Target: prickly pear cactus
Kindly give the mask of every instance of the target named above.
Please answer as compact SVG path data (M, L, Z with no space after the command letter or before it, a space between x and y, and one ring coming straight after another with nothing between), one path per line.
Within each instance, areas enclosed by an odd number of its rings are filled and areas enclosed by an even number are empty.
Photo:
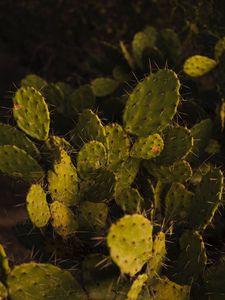
M123 120L125 128L129 133L139 136L146 136L155 133L164 129L169 125L169 123L173 118L177 110L178 105L180 101L180 93L179 95L180 83L178 77L172 70L162 69L155 73L151 74L138 84L130 95L126 105L123 117Z
M50 206L51 217L52 225L55 230L58 234L64 238L65 238L76 233L78 227L78 223L76 217L73 213L71 209L66 206L62 203L57 201L54 201Z
M7 280L7 284L9 288L9 293L10 299L15 300L30 300L31 298L35 300L46 299L52 299L52 298L60 300L64 299L69 300L75 300L77 299L86 300L87 298L85 293L79 285L74 277L70 273L50 264L27 263L15 267L9 275Z
M198 77L206 74L212 70L214 69L217 64L217 63L215 60L208 57L199 55L194 55L196 56L192 56L187 59L184 64L183 69L186 74L192 77Z
M26 205L28 214L31 221L36 227L40 228L46 226L50 218L50 212L48 204L46 198L46 194L41 185L37 184L33 184L30 188L26 198Z
M128 274L131 276L133 276L140 271L143 266L150 258L152 254L152 234L153 226L150 221L141 215L136 214L132 215L126 215L110 227L109 232L107 236L107 244L110 251L110 255L112 259L119 267L122 273Z
M0 277L5 276L10 273L11 269L10 270L8 259L5 251L1 243L0 245Z
M117 205L119 205L123 210L125 212L129 214L135 213L137 212L141 212L144 205L144 200L137 189L129 187L125 188L121 188L118 183L118 185L116 185L115 200Z
M126 300L137 300L140 293L144 285L148 279L148 275L146 274L140 274L142 275L138 275L138 276L134 281L127 295L127 296Z
M13 99L13 114L19 128L32 137L42 141L47 139L49 133L50 121L50 117L47 105L41 93L36 90L32 87L21 87L16 93Z
M35 159L31 157L28 153L14 145L3 145L5 146L0 146L0 155L1 159L0 164L0 170L4 173L8 174L8 175L17 177L21 178L26 181L33 181L42 179L44 176L44 172L41 167Z
M78 178L76 169L72 162L70 157L65 150L61 149L60 154L58 161L55 162L53 169L48 172L48 187L51 194L53 200L56 200L68 206L72 206L78 203Z
M91 82L91 84L92 90L95 96L99 97L103 97L107 96L111 94L118 88L119 84L120 83L116 80L110 78L106 78L102 77L101 78L97 78Z
M39 76L38 76L35 74L30 74L25 77L25 78L21 80L21 86L24 87L32 87L41 92L47 84L47 83L44 79Z
M0 300L3 300L7 298L8 294L7 288L6 288L4 284L0 281Z

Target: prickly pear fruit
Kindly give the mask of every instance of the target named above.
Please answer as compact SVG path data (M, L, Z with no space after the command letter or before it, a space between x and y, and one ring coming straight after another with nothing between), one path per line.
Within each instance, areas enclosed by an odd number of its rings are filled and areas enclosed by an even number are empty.
M47 139L49 133L50 121L50 116L47 105L41 93L36 90L32 87L21 87L16 93L13 99L13 114L19 128L32 137L42 141Z
M107 244L110 250L110 255L112 259L119 267L122 273L128 274L133 277L137 272L139 272L143 266L150 258L152 254L152 234L153 226L150 221L141 215L137 214L132 215L126 215L110 227L109 232L107 236Z
M205 56L197 55L196 55L189 57L185 62L183 68L184 72L188 75L192 77L198 77L206 74L212 70L214 69L217 64L217 63L215 60Z

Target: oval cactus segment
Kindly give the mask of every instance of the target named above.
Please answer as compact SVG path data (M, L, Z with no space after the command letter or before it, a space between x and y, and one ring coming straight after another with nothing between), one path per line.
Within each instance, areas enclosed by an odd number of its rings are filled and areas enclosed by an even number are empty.
M107 236L107 243L110 250L110 255L112 259L118 266L123 273L133 276L140 271L143 266L150 258L152 254L152 233L153 227L150 221L141 215L137 214L132 215L126 215L122 218L116 223L111 226L109 232Z
M191 150L193 145L193 137L192 137L190 132L191 131L184 127L179 126L181 127L167 127L165 131L163 136L164 140L164 148L157 159L155 161L156 163L164 165L168 165L172 164L177 160L184 159L188 154Z
M123 186L118 184L116 187L115 198L116 204L122 208L124 212L131 214L133 213L140 212L142 207L143 207L144 201L144 200L137 189L129 187L125 188L123 188Z
M108 153L108 162L109 168L113 170L117 168L120 163L128 158L129 154L130 141L127 135L123 129L119 124L114 123L114 124L109 125L105 126L106 136L106 141Z
M78 226L78 224L76 218L71 209L67 207L62 203L55 201L50 206L50 210L52 218L52 225L58 234L65 238L68 236L76 233Z
M180 83L176 73L171 70L163 69L155 73L151 74L138 84L130 95L126 104L123 119L125 128L128 132L138 136L147 136L162 130L167 127L174 116L177 110L178 105L180 101L180 96L179 91L180 87Z
M119 83L117 80L109 78L99 77L101 78L97 78L91 82L91 84L92 90L95 96L99 97L103 97L107 96L111 94L118 88L119 84Z
M148 159L146 160L159 156L164 147L164 144L163 140L159 134L154 134L147 137L139 137L132 147L131 149L130 156L133 157L137 158Z
M50 116L47 105L41 93L36 90L32 87L21 87L16 93L13 99L13 114L19 128L32 137L42 141L47 139L49 131L50 123Z
M87 298L85 293L79 285L74 277L70 273L50 264L42 264L31 262L33 263L28 263L17 266L14 268L8 277L7 282L9 289L9 293L10 299L15 300L35 300L50 299L63 300L61 299L70 300L86 300Z
M154 299L161 300L165 300L169 299L178 300L189 300L190 298L190 291L191 287L187 285L183 285L175 284L177 283L171 281L165 276L163 276L156 280L152 286L151 284L151 296L147 299L152 300L156 300Z
M84 178L86 177L98 169L102 168L106 165L107 159L106 150L103 144L97 141L92 141L90 142L85 144L80 150L77 157L77 167L80 177Z
M7 298L8 294L7 288L5 286L1 281L0 283L0 300L3 300Z
M74 145L78 147L80 147L86 143L90 141L95 140L101 142L105 145L106 138L105 129L101 122L100 118L93 111L89 109L85 109L79 116L78 123L77 123L75 128L71 133L71 139Z
M39 152L37 148L33 142L28 138L20 131L16 128L7 124L4 124L0 123L0 145L14 145L22 149L23 149L32 156L35 157L39 156Z
M46 199L46 195L45 192L41 186L41 185L37 184L33 184L30 188L26 198L26 204L29 217L31 221L36 227L40 228L46 226L50 218L50 212L48 204Z
M8 175L22 178L24 180L30 181L34 180L38 180L44 177L44 173L42 169L35 159L33 159L28 153L21 149L13 145L3 145L5 146L0 146L0 170L4 173L8 174Z
M126 300L137 300L140 293L144 285L148 279L148 278L147 274L141 274L136 278L132 284L132 285L127 295L127 296Z
M47 83L44 79L40 77L35 74L30 74L25 77L25 78L21 80L21 86L24 87L32 87L39 91L41 91L47 84Z
M9 262L5 251L3 246L2 245L1 243L0 246L0 275L2 278L2 274L4 276L10 273L11 270L9 266Z
M133 39L132 42L132 51L135 61L139 68L143 68L143 54L146 49L151 48L155 46L151 39L150 39L148 35L143 32L139 32L135 34Z
M53 199L63 203L67 206L72 206L78 203L78 178L76 169L72 162L70 157L65 150L61 149L59 159L53 166L53 170L48 171L48 181L49 185L48 187L50 192Z
M218 61L225 50L225 37L224 37L220 39L219 39L214 48L214 55L216 60Z
M199 55L194 55L196 56L189 57L185 62L183 68L184 72L188 75L192 77L198 77L204 75L214 69L217 64L217 63L215 60L208 57Z

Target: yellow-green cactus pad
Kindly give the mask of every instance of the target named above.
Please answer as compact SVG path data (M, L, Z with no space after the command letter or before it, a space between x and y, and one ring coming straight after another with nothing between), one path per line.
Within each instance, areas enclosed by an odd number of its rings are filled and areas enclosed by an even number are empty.
M13 114L19 128L32 137L41 140L46 140L48 136L50 124L50 116L47 105L41 93L32 87L21 87L16 93L13 99Z
M21 80L21 86L24 87L32 87L39 91L42 91L47 84L47 83L44 79L40 77L35 74L30 74L25 77L25 78Z
M196 55L189 57L185 62L183 68L184 72L188 75L192 77L198 77L206 74L212 70L214 69L217 64L217 63L215 60L205 56L197 55Z
M164 129L167 127L177 111L177 108L180 102L180 96L179 91L180 87L180 83L176 73L171 70L165 69L160 69L155 73L150 75L140 82L137 85L130 95L126 104L123 116L123 120L125 128L129 133L139 136L148 136Z
M9 266L9 262L5 251L3 246L2 245L1 243L0 245L0 276L9 274L11 270Z
M0 300L3 300L7 299L8 293L7 289L4 284L0 281Z
M141 211L142 206L143 208L144 200L137 189L129 187L125 188L121 187L120 189L119 182L116 186L115 197L116 204L120 206L123 210L125 212L130 214L138 212L142 212Z
M70 273L59 268L53 265L49 264L34 263L28 263L17 266L14 268L8 277L7 282L9 289L9 293L10 299L15 300L42 300L46 299L67 300L86 300L87 298L85 293L79 285L75 279Z
M78 226L77 220L71 209L66 206L63 203L56 201L50 205L50 209L52 220L52 225L58 234L65 238L68 236L76 233Z
M53 166L53 170L48 171L48 183L49 183L48 187L50 192L53 199L63 203L68 206L72 206L78 203L78 181L77 172L75 167L72 162L70 157L65 150L61 150L59 159Z
M46 226L50 218L50 212L48 204L46 198L46 194L41 185L37 184L33 184L30 188L26 198L26 205L28 214L31 221L36 227L40 228Z
M23 149L29 154L34 157L37 157L39 154L39 152L36 146L35 145L29 138L16 128L10 125L0 123L0 145L14 145L18 147L19 148Z
M130 156L136 158L140 158L148 160L156 157L159 156L164 147L164 143L163 140L159 134L154 134L147 137L139 137L132 147L130 152Z
M42 179L44 177L44 173L38 162L22 149L19 148L13 145L3 145L5 146L0 146L0 170L4 173L9 174L7 175L18 177L23 179L24 180L30 181Z
M91 85L94 95L98 97L103 97L107 96L111 94L118 88L119 84L119 83L117 80L109 78L99 77L101 78L97 78L91 82Z
M143 216L138 214L132 215L126 215L114 224L111 225L109 232L107 236L107 244L110 250L110 255L112 259L118 266L120 268L121 272L133 276L140 271L143 266L150 258L152 254L152 234L153 226L150 221Z
M141 274L136 278L132 284L132 285L127 295L127 296L126 300L137 300L140 293L144 285L148 279L148 275L146 274Z

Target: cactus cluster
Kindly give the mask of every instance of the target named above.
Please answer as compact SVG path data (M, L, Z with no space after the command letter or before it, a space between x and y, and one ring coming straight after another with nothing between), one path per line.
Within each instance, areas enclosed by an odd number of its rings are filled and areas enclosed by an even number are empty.
M215 122L205 114L195 122L179 120L180 115L185 106L181 88L182 83L175 71L166 67L151 71L144 79L139 81L128 95L124 96L123 84L132 69L140 73L145 70L146 58L151 58L157 62L168 60L169 63L175 63L181 53L178 35L170 29L160 31L148 26L144 31L136 34L131 44L131 51L121 42L121 50L114 49L120 58L110 77L101 77L76 89L64 83L49 83L35 75L29 75L23 80L13 99L13 114L17 127L0 123L0 171L29 183L29 189L25 200L28 218L27 226L36 228L40 242L31 242L30 248L40 253L40 261L21 264L10 268L4 248L0 244L0 299L18 300L23 299L108 300L175 299L179 300L200 299L200 295L205 295L205 299L222 299L224 292L223 281L215 279L224 275L224 259L208 267L211 257L205 240L211 233L213 223L223 204L223 171L210 156L219 154L222 146L218 139L218 116L221 124L221 108L217 113ZM217 65L216 61L195 55L184 62L184 72L193 77L203 75ZM224 44L221 40L215 48L217 60L221 60ZM59 123L67 117L67 135ZM47 262L53 255L59 263L58 267ZM110 113L106 108L113 98L114 108ZM216 295L210 298L206 295Z

